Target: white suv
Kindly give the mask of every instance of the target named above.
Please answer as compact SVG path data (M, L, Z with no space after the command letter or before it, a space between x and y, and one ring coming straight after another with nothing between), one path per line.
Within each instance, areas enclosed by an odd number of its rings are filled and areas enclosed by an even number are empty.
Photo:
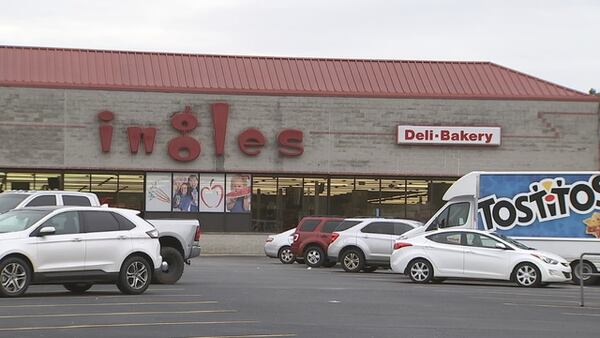
M138 211L125 209L94 207L55 207L24 208L12 210L0 215L0 287L0 296L19 296L24 294L30 284L63 284L66 289L76 293L83 293L96 283L115 283L122 292L128 294L142 294L150 284L153 272L161 267L160 245L158 239L158 231L150 224L136 215Z
M393 251L393 246L396 239L407 231L414 229L423 225L420 221L401 219L373 218L351 218L343 221L332 234L332 241L328 248L327 256L330 261L339 261L345 271L352 272L364 271L369 272L375 271L378 267L390 265L390 257Z

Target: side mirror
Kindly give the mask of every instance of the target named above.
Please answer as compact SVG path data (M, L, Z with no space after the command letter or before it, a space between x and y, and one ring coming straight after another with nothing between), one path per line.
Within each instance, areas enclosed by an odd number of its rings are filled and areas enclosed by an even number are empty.
M507 249L507 246L503 243L499 243L499 242L495 244L495 248L505 250Z
M46 226L39 230L39 236L42 236L51 235L55 233L56 233L56 231L55 227L51 226Z

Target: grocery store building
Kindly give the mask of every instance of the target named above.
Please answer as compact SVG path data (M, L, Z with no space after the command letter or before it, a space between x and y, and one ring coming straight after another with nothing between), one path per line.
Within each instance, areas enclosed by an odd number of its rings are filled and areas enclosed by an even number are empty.
M490 62L464 62L368 60L229 56L0 46L0 190L29 189L58 189L96 192L105 203L142 210L146 217L199 218L206 235L239 242L293 227L303 215L391 216L425 220L440 207L442 193L457 177L474 170L503 170L586 171L599 169L599 97L572 90Z

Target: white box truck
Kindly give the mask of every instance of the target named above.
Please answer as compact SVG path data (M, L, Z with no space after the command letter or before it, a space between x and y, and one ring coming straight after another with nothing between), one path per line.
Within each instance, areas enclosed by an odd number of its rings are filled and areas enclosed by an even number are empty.
M567 259L573 268L573 280L578 284L580 275L579 258L582 253L600 253L600 172L471 172L458 180L448 189L443 198L447 202L423 227L407 232L404 236L409 237L415 234L450 227L478 229L495 232L512 237L533 248L554 253ZM583 272L596 272L600 270L600 262L597 255L584 258ZM597 277L584 277L586 284L596 283Z

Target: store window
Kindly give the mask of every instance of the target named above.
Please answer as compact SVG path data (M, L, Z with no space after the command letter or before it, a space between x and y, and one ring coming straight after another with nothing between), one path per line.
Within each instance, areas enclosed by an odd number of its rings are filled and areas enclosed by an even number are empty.
M315 215L325 215L327 212L327 200L328 182L327 178L313 178L305 177L303 181L303 191L302 212L302 216Z
M351 204L353 212L352 216L376 216L380 214L380 179L372 178L356 178L356 182L354 191L352 191Z
M69 191L74 191L89 192L91 183L90 178L91 180L91 174L87 173L64 173L64 190Z
M303 177L278 177L278 189L279 197L277 207L281 213L279 219L281 223L281 229L288 229L296 226L301 218L302 217L303 199Z
M6 190L57 190L61 188L61 181L60 183L61 173L40 173L18 172L8 172L5 179L6 185Z
M283 230L278 225L278 203L281 198L278 194L277 178L272 176L257 176L253 176L252 190L252 211L251 230L258 232L279 232L279 230Z
M334 215L341 216L352 215L353 213L351 205L352 197L352 193L354 189L354 177L330 177L329 211L329 215Z
M380 201L381 215L387 217L406 218L407 190L406 180L397 178L393 179L381 179L381 196Z

